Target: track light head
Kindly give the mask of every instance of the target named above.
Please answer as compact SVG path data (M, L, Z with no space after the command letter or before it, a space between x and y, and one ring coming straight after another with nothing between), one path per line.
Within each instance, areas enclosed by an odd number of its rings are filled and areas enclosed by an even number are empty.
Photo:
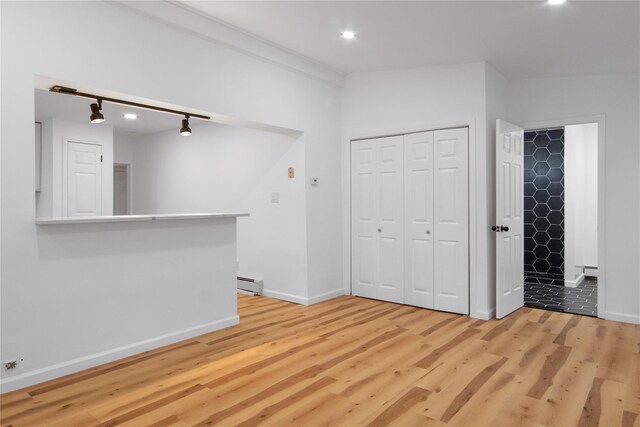
M189 116L185 116L185 119L182 120L182 126L180 130L180 135L183 136L189 136L192 134L191 130L189 126Z
M101 112L101 107L102 101L98 99L98 103L94 103L90 106L92 113L90 117L91 124L92 123L101 123L105 121L104 115Z

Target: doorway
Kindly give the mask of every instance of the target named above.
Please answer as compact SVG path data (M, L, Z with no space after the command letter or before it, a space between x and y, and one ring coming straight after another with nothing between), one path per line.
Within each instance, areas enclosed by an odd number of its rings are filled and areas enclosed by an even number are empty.
M598 123L573 125L532 129L524 132L524 160L523 164L524 186L523 196L524 220L524 306L590 316L598 315Z
M129 194L129 189L130 183L129 172L130 166L127 164L123 164L115 163L113 173L113 215L127 215L131 214L131 206Z

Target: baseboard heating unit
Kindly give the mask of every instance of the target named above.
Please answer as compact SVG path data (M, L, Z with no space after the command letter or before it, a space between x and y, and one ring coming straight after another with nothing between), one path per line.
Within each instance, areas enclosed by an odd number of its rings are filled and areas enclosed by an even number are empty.
M256 296L262 295L263 291L263 280L259 279L237 276L237 288L240 292L252 294Z

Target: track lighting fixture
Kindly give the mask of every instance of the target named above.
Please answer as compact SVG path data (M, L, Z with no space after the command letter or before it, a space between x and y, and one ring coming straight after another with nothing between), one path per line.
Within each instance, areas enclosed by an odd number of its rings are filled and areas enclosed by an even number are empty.
M63 94L94 99L98 102L91 104L91 123L101 123L105 121L104 115L101 113L103 101L117 104L130 106L183 116L184 116L180 133L183 136L188 136L192 134L189 124L189 118L196 118L206 120L211 120L209 116L157 106L126 100L108 97L89 93L81 92L74 88L65 87L58 85L50 87L49 91ZM125 118L133 118L125 115Z
M192 132L189 126L189 116L185 114L185 119L182 120L182 126L180 130L180 135L183 136L190 136Z
M91 113L90 119L91 123L101 123L105 121L104 115L101 113L102 107L102 101L101 99L97 99L97 103L92 103L90 107L91 109L92 115Z

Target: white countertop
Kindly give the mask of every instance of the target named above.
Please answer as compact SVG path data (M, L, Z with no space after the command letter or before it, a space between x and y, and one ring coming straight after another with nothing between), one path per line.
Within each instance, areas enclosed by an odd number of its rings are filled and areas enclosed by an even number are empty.
M247 217L250 213L187 213L185 214L162 214L140 215L103 216L71 217L62 217L36 218L36 224L41 225L68 224L103 223L120 222L152 221L163 220L207 219L218 218L226 218Z

